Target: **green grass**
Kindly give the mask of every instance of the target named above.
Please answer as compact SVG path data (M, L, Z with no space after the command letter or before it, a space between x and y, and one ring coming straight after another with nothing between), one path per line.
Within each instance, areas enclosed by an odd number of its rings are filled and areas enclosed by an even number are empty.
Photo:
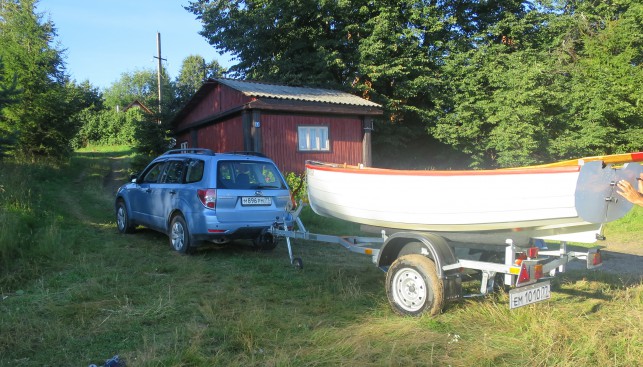
M551 301L510 311L505 293L450 304L442 315L412 318L395 316L387 304L383 276L367 256L353 254L336 245L294 241L293 252L305 260L302 272L291 267L283 242L272 253L253 252L249 243L206 248L189 257L171 252L166 236L140 228L135 235L119 235L115 228L113 209L113 189L108 183L114 174L125 180L131 153L126 147L90 148L77 153L67 165L0 163L0 366L88 366L119 354L131 366L467 366L529 365L538 366L633 366L643 359L643 282L631 283L604 272L570 272L553 281L554 295ZM302 218L310 231L324 233L356 233L358 225L321 218L306 210ZM608 237L626 238L643 230L639 209L607 228Z

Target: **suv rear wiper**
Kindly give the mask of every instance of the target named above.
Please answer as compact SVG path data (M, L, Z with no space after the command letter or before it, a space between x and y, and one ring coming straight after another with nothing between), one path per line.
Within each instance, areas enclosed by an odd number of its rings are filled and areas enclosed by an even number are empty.
M266 185L257 185L252 188L263 189L278 189L282 188L280 186Z

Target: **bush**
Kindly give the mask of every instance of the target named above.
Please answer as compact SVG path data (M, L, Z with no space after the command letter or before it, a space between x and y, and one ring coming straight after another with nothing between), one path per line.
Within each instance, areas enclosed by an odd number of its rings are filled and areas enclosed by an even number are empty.
M285 174L285 178L289 186L292 191L294 199L299 204L300 200L306 203L308 202L307 187L304 173L299 175L293 172L289 172Z
M81 114L81 119L83 123L79 132L72 140L72 145L74 149L85 147L92 144L97 145L134 145L136 141L137 130L140 125L144 124L144 116L141 111L137 109L133 109L123 112L118 112L111 109L98 112L84 111Z

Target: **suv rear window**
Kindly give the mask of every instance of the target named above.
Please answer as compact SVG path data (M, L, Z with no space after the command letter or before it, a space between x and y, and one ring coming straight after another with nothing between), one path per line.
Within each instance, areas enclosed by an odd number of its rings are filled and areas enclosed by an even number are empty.
M285 189L286 187L275 165L269 162L249 161L219 161L217 168L217 185L220 188L235 189Z

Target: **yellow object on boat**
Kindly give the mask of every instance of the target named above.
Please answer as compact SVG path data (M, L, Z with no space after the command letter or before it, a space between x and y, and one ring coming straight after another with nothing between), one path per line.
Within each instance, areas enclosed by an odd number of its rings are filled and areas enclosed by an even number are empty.
M546 164L532 166L519 168L540 168L561 167L581 165L585 162L596 161L602 161L606 164L621 164L633 162L638 162L643 161L643 152L635 152L629 153L607 155L587 157L562 161Z

